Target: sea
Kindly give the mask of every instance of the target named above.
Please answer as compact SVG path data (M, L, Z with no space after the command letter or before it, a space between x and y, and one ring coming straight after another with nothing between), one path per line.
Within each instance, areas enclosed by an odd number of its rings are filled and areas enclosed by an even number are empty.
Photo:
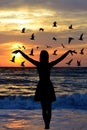
M44 123L42 115L42 111L40 102L35 102L34 99L35 92L39 79L37 71L37 69L33 67L0 67L0 130L44 130ZM53 84L56 96L56 101L52 103L52 116L50 124L50 130L87 130L87 67L53 67L51 71L51 77L50 77Z
M37 69L33 67L0 67L0 109L12 109L31 110L36 110L41 109L40 103L38 102L34 102L34 96L35 92L39 79L37 71ZM52 108L56 110L59 109L72 109L87 110L87 67L53 67L51 71L51 76L50 78L53 84L56 96L56 101L53 103ZM46 87L45 85L44 87Z

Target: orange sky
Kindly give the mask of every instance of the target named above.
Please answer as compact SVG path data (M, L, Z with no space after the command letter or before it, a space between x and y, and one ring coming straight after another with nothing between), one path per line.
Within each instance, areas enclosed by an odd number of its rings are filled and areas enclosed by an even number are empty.
M57 0L59 1L54 0L54 4L52 0L49 2L48 0L41 3L40 2L34 3L30 0L31 1L24 0L21 2L18 0L16 2L10 1L7 0L9 4L6 4L6 0L3 0L0 4L1 8L0 9L0 67L6 66L10 66L14 67L15 66L20 66L21 62L25 60L25 66L32 66L32 64L28 62L20 55L16 55L16 59L14 63L10 61L14 55L11 52L15 50L21 48L28 56L32 48L34 49L34 56L31 57L39 61L39 56L41 49L45 49L49 52L50 56L50 61L51 61L59 57L68 50L70 49L74 50L74 48L77 52L77 54L72 57L71 55L70 55L60 63L56 66L67 66L66 63L67 62L73 57L73 61L71 66L77 66L77 60L81 60L81 65L82 67L87 66L87 11L85 6L86 2L86 0L85 0L83 5L81 8L81 2L80 0L77 7L77 2L73 0L73 4L71 0L68 2L64 4L64 0ZM68 37L74 37L74 39L69 45L68 43ZM84 34L83 39L83 41L78 40L82 32ZM35 40L31 40L30 38L32 33L36 34L35 35ZM84 49L84 55L80 55L80 51L83 47ZM21 33L22 27L26 28L26 29L25 33ZM53 52L56 48L57 50L57 55L55 56L54 57ZM56 21L57 23L57 27L53 27L53 22ZM69 30L71 29L68 28L71 23L73 25L73 29ZM39 27L40 28L44 28L44 32L39 31ZM52 40L53 37L56 37L57 39L56 41ZM51 48L47 48L47 45L53 47ZM64 44L65 48L62 47L61 44ZM26 49L22 49L24 48L21 46L25 46ZM39 45L39 49L35 48Z

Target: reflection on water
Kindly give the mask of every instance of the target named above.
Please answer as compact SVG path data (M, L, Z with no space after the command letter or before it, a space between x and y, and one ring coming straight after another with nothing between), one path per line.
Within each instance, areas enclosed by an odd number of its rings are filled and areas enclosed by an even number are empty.
M19 120L9 119L8 122L10 123L6 124L6 127L9 129L15 129L24 128L26 124L26 121L22 119L23 120Z
M0 68L0 96L9 95L13 96L17 95L28 96L33 96L35 92L35 89L37 85L39 79L36 68ZM51 79L53 83L55 89L56 95L62 94L66 94L71 93L69 94L76 93L87 93L87 69L86 67L80 68L81 67L77 68L66 68L60 67L62 68L53 68L51 72Z
M35 111L29 110L30 111L26 110L0 110L0 130L44 130L44 126L42 118L41 111L39 110L37 111L36 109ZM87 113L86 111L74 110L68 110L60 109L62 110L57 110L53 111L53 115L51 123L51 130L87 130Z
M31 112L23 110L0 110L0 130L39 130L37 129L43 130L42 124L43 126L43 124L41 116L41 111L39 111L39 113L35 111L31 111ZM40 123L39 125L37 124L39 122ZM37 121L38 119L38 122Z

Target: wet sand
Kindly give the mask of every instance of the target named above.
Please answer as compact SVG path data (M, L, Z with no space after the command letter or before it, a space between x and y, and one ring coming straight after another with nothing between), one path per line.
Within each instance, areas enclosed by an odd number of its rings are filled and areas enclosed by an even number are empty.
M0 130L44 130L44 124L41 113L41 110L9 110L1 109L0 112ZM52 118L50 126L50 130L87 130L87 111L79 110L75 110L77 109L73 110L62 109L60 110L53 110L52 114Z

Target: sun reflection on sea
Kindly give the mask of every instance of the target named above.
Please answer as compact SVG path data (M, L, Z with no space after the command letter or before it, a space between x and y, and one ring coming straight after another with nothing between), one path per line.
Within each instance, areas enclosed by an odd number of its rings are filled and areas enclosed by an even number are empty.
M12 119L9 119L8 123L9 122L6 126L8 129L15 129L24 128L26 123L26 121L22 119L16 120Z
M37 129L43 130L42 124L42 120L39 119L41 119L41 115L38 110L37 112L35 111L33 111L29 112L31 111L21 110L5 110L7 111L3 111L2 114L2 119L1 119L3 123L2 123L3 125L0 124L0 130L3 130L2 128L2 127L6 129L3 129L6 130L8 129L13 130L39 130ZM37 124L36 120L38 117L38 121L40 122L40 125Z

